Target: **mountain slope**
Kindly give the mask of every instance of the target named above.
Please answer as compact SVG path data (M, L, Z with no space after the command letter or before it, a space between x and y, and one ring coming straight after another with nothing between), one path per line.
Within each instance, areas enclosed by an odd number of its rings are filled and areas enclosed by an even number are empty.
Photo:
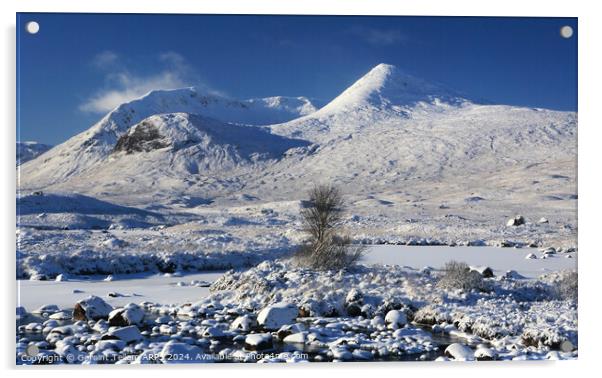
M53 146L33 141L28 141L24 142L16 142L16 162L17 166L35 158L40 155L44 153L52 148Z
M172 194L172 189L177 189L198 175L214 175L228 176L229 171L252 169L254 165L281 158L286 151L292 148L301 148L309 143L270 134L263 129L252 126L229 124L206 117L184 113L169 113L150 116L136 124L123 133L104 155L96 154L97 161L76 174L69 176L54 186L64 191L77 189L86 192L92 189L97 190L122 191L130 194L142 191L154 191L161 190L161 184L165 185L166 193ZM53 171L42 164L41 169L22 178L22 187L38 187L36 183L52 176Z

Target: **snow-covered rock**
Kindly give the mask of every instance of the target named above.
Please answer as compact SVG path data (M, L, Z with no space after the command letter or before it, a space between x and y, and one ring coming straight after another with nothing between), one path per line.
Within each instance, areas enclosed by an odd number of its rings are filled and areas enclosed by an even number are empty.
M121 326L136 325L140 324L144 316L144 310L140 306L130 303L122 308L115 309L109 313L108 318L109 324L112 326Z
M294 304L283 302L281 303L277 303L269 306L260 311L257 318L258 324L264 328L270 330L277 330L284 325L293 323L297 317L299 312L298 308Z
M231 324L230 327L231 330L237 330L245 332L248 332L257 327L258 323L255 317L248 315L238 316Z
M519 215L516 216L508 220L506 225L509 226L519 226L525 224L525 219L523 216Z
M477 360L482 361L488 361L495 360L497 356L496 352L490 348L485 346L479 345L475 351L474 356Z
M122 248L126 243L122 240L115 238L110 238L102 242L102 246L107 248L114 249Z
M521 279L525 279L526 277L520 274L514 270L508 270L510 271L506 271L502 277L502 278L507 279L511 279L516 280Z
M454 343L450 345L445 349L445 355L457 361L475 361L475 353L468 347L462 344L458 343Z
M261 333L257 334L250 334L246 336L245 341L245 347L250 350L262 350L271 349L273 344L272 343L272 335L268 333Z
M40 307L33 311L31 312L34 314L52 314L60 311L60 309L57 305L53 304L47 304L49 305L44 305Z
M107 339L116 338L123 341L127 343L138 341L143 339L143 338L137 326L133 325L130 326L113 328L112 327L104 337Z
M530 253L526 255L525 258L526 259L536 259L538 258L536 254L532 253Z
M470 270L473 271L478 272L481 276L485 278L489 278L494 277L493 271L494 270L487 266L470 266Z
M169 364L180 363L207 363L214 362L214 358L209 354L204 353L202 349L197 346L175 341L168 341L163 347L159 353L159 355L163 363Z
M68 320L72 319L72 312L66 311L59 311L59 312L51 314L49 317L49 319L58 320Z
M388 328L395 330L404 326L408 323L407 317L405 313L401 311L397 310L390 310L386 315L384 320Z
M90 296L77 302L74 307L73 314L73 319L78 320L95 320L104 319L108 318L109 314L113 309L113 307L107 303L101 298L96 296Z
M299 332L286 336L283 341L286 343L297 343L302 344L306 343L307 339L307 333L305 332Z

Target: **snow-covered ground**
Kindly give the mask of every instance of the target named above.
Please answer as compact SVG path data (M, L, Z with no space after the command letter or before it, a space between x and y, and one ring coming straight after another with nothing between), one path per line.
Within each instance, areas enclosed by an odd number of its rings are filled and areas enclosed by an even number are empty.
M20 281L22 306L18 308L17 363L48 361L56 363L141 363L148 357L156 363L184 362L273 362L397 360L484 360L566 359L577 357L577 316L575 297L564 297L557 285L568 277L565 272L545 274L535 279L526 279L515 272L484 279L482 290L461 291L439 286L443 271L387 265L357 266L347 271L323 272L296 267L289 261L267 261L247 271L216 274L161 276L86 282L76 279L58 282ZM178 352L174 361L167 352L174 348L184 352L194 350L194 354ZM374 250L367 260L377 261L382 251ZM29 351L33 344L40 351L33 360ZM488 248L470 247L486 254ZM48 300L48 290L54 294L53 300ZM401 250L409 247L392 247Z

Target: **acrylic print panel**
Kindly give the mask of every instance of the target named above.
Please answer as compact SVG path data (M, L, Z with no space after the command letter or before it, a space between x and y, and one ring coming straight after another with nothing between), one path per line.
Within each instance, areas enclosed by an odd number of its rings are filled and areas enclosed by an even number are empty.
M575 18L381 17L219 15L47 14L18 13L17 265L16 364L31 364L397 361L451 360L455 361L577 359L577 22Z

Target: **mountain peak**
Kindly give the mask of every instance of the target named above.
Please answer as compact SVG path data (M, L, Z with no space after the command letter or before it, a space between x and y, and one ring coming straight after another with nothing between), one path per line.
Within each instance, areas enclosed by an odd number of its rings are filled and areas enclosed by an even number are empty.
M351 108L358 107L374 107L380 110L404 108L408 108L420 103L458 105L470 101L457 93L439 84L428 81L409 74L393 65L382 63L374 67L327 105L319 113L337 112L342 110L347 111Z

